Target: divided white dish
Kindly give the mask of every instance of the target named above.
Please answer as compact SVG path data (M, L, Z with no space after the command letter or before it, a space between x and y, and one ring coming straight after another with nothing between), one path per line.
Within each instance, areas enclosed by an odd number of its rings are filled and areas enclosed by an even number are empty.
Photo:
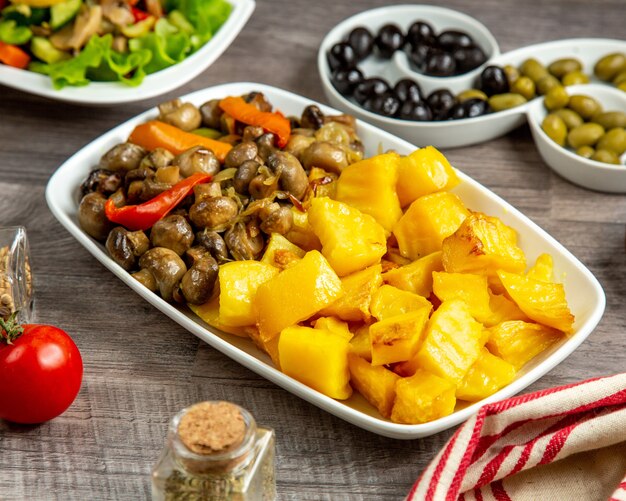
M331 399L283 374L273 367L268 357L257 349L251 341L227 334L208 326L186 308L173 306L149 291L109 258L103 246L85 234L80 228L76 218L80 183L98 162L100 156L115 144L125 141L134 126L156 116L156 109L151 109L115 128L84 147L59 167L47 185L46 197L49 208L62 225L97 259L127 285L147 301L192 333L241 364L305 400L359 427L384 436L400 439L413 439L437 433L463 422L484 403L499 400L516 394L552 369L576 349L593 330L604 312L605 298L602 288L590 271L559 243L517 210L483 186L460 172L462 183L454 190L469 208L499 217L518 231L520 244L531 263L540 253L547 252L553 255L557 279L564 281L569 305L576 316L575 333L532 361L519 374L515 381L487 399L457 410L451 415L429 423L414 425L396 424L380 417L377 412L358 395L344 402ZM234 95L240 95L254 90L263 92L274 106L288 115L300 115L305 106L312 104L311 100L274 87L252 83L232 83L204 89L182 97L186 101L199 105L211 99ZM376 154L379 148L394 149L404 155L414 150L414 146L368 124L358 121L358 133L363 141L368 156ZM339 113L327 106L319 105L325 113Z
M474 87L477 77L485 66L493 64L503 66L507 64L518 66L527 58L533 57L546 64L563 57L577 57L583 64L583 70L592 76L594 63L602 56L611 52L626 52L626 40L583 38L562 40L537 44L500 54L497 43L487 28L471 17L453 10L423 5L397 5L362 12L341 22L324 37L318 52L318 69L325 95L332 106L378 126L418 146L433 145L440 148L449 148L466 146L490 140L506 134L524 123L530 103L500 112L469 119L442 121L418 122L385 117L368 111L353 101L341 95L333 86L330 79L331 72L327 60L327 52L336 43L344 39L356 26L364 26L375 34L380 27L388 23L395 23L405 31L414 21L421 20L430 21L437 31L448 28L462 29L472 35L490 57L486 64L464 75L448 77L432 77L413 70L410 65L406 53L398 50L390 61L384 61L372 56L358 64L366 77L381 76L392 84L403 78L410 78L418 82L426 95L439 88L448 88L454 93Z
M146 76L140 86L131 87L118 82L94 82L82 87L67 87L60 90L55 90L48 76L0 64L0 84L22 91L59 101L98 106L111 105L144 100L166 93L187 83L208 68L231 44L248 21L255 7L255 0L227 0L233 7L229 17L211 40L194 53L176 65Z

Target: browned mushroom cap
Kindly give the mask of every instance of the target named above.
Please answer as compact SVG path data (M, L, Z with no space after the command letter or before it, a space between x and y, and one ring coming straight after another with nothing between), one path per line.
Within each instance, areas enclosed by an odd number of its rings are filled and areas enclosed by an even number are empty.
M143 231L139 231L131 232L120 226L113 228L109 234L105 245L108 252L112 259L127 271L134 269L137 263L137 259L149 249L150 243L147 237Z
M278 233L282 235L286 234L292 227L293 223L293 213L289 208L282 206L278 206L275 210L271 211L262 221L260 228L267 234Z
M264 162L276 150L275 143L276 136L272 133L265 133L257 138L255 141L258 149L258 155Z
M155 223L150 232L150 240L153 246L167 248L173 250L176 254L181 255L185 253L192 245L194 238L193 230L185 218L180 215L169 215Z
M195 146L185 151L174 158L172 164L179 167L181 176L188 177L195 173L203 173L213 175L220 171L220 163L213 152L201 146Z
M196 261L183 277L180 286L180 290L184 298L188 303L195 304L200 304L204 303L211 297L218 275L218 267L217 263L208 253L206 256Z
M255 220L251 220L246 224L239 222L233 225L225 234L224 240L232 256L237 260L255 260L259 258L264 247L265 242Z
M246 126L243 131L242 137L242 141L246 142L249 141L254 141L264 133L264 129L259 126Z
M110 195L120 187L122 179L121 175L104 169L97 169L92 171L81 185L81 191L83 195L96 191L101 193L106 196Z
M245 162L248 161L253 160L257 157L258 149L256 144L251 141L244 141L232 148L225 157L225 168L237 168Z
M214 99L205 103L200 107L200 111L202 119L202 123L204 126L218 130L220 130L221 126L221 117L223 113L219 105L220 101L219 99Z
M141 195L140 197L142 201L150 200L159 194L171 188L171 184L159 181L154 175L149 175L151 176L146 177L143 183Z
M140 168L148 167L148 168L156 170L157 169L168 166L173 162L174 156L171 152L163 148L159 148L152 150L143 158L140 164Z
M105 214L104 207L107 199L100 192L93 192L84 196L81 200L78 210L78 220L81 227L87 234L96 239L101 241L106 239L109 232L113 226Z
M331 143L323 141L319 141L312 144L305 150L301 153L302 162L305 168L318 167L330 172L340 174L344 168L348 166L348 161L345 151L339 147Z
M156 293L158 290L158 288L156 280L150 271L146 269L142 269L130 275L151 291Z
M139 263L140 267L149 271L153 276L156 282L157 287L162 297L167 301L172 301L174 289L177 288L187 269L183 261L180 256L170 249L160 247L156 247L149 250L141 256Z
M157 119L186 131L191 131L200 127L202 120L201 114L197 107L190 103L182 103L179 98L159 105L159 109L160 113Z
M300 123L303 128L319 129L324 123L324 115L317 105L308 105L303 111L301 118Z
M313 136L309 136L298 134L294 134L292 133L284 151L292 154L302 162L302 154L309 146L315 142L315 138Z
M249 160L242 163L238 168L233 179L233 186L238 194L239 193L245 195L249 194L249 187L250 183L257 173L260 164L254 160Z
M216 196L218 197L206 198L192 205L189 211L189 216L194 225L200 228L207 228L210 230L221 231L225 229L234 221L238 214L239 208L237 202L230 197L222 196Z
M206 229L196 234L196 239L198 243L208 250L208 251L219 264L222 264L230 260L229 256L229 252L225 242L219 233Z
M105 153L100 160L99 167L105 169L116 172L119 171L126 172L138 168L142 159L146 154L146 150L140 146L130 143L122 143L115 146Z
M249 193L253 198L258 200L272 196L273 193L278 190L279 176L269 171L269 169L265 166L261 166L257 175L249 182L248 189Z
M291 154L283 151L275 151L267 160L268 164L273 171L279 178L280 187L292 195L299 200L303 197L308 186L308 178L304 169L298 159Z
M186 251L183 257L188 269L197 261L207 256L210 256L208 249L202 245L195 245Z

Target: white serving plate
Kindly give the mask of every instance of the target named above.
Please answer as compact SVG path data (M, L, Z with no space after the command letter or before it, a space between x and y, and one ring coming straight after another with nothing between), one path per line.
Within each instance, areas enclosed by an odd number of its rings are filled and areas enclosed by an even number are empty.
M230 45L245 25L255 8L255 0L227 0L233 7L230 16L214 36L201 48L178 64L146 76L140 86L131 87L119 82L91 82L88 86L76 87L69 86L57 91L48 76L0 64L0 84L33 94L56 100L80 104L99 106L126 103L148 99L168 92L187 83L209 67Z
M561 147L549 138L541 128L541 124L548 113L543 104L542 100L535 100L529 104L527 113L529 125L536 145L544 161L557 173L566 179L582 187L605 192L618 193L626 193L626 152L621 157L621 165L608 164L584 158L568 148ZM593 84L566 87L569 95L582 94L592 96L602 105L605 111L621 111L626 113L626 92L605 85Z
M77 221L77 207L79 199L79 185L109 148L125 140L136 125L157 116L157 109L151 109L113 129L81 149L57 169L47 185L46 198L49 208L62 225L90 252L122 281L150 303L199 338L246 367L305 400L359 427L384 436L400 439L413 439L437 433L463 422L483 404L512 396L548 372L575 350L592 331L602 316L605 305L605 297L601 286L589 270L558 242L516 209L477 182L460 172L461 184L454 190L469 207L498 217L518 231L520 244L531 263L540 253L549 252L553 257L557 276L564 281L569 305L576 316L575 333L529 363L510 385L481 402L458 409L451 415L426 424L408 425L393 423L381 417L376 410L357 394L344 402L329 398L275 369L268 356L261 352L251 341L224 333L207 325L185 308L173 306L151 292L134 279L108 256L103 246L91 238L81 230ZM287 115L298 115L312 100L277 88L255 83L231 83L205 89L183 96L183 100L200 105L208 100L233 95L240 95L254 90L263 92L274 106ZM414 146L368 124L358 121L358 132L366 148L366 155L375 155L379 149L392 149L406 155L414 150ZM320 108L326 113L335 114L336 110L320 104Z
M474 87L477 77L485 66L493 64L503 66L507 64L518 66L527 58L533 57L546 64L563 57L576 57L581 60L585 72L592 75L595 62L605 54L618 51L626 52L626 41L622 40L585 38L560 40L533 45L500 54L497 43L489 31L478 21L457 11L422 5L397 5L367 11L351 17L341 22L324 37L318 52L318 69L326 97L332 106L378 126L418 146L434 145L439 148L449 148L466 146L490 140L506 134L524 123L530 103L500 112L469 119L442 121L418 122L385 117L366 110L355 102L343 96L335 89L330 80L331 71L327 61L327 51L336 43L343 40L356 26L364 26L374 33L384 24L395 23L405 31L413 22L421 19L432 23L435 29L457 28L468 32L492 56L484 65L463 75L448 77L433 77L413 70L404 51L397 51L391 60L383 61L375 57L370 57L358 65L366 77L381 76L392 84L403 78L410 78L419 83L426 95L436 89L447 88L454 93Z

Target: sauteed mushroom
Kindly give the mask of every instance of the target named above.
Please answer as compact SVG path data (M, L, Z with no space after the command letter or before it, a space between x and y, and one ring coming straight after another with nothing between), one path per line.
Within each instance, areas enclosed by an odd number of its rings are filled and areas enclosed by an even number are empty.
M123 227L119 226L114 228L109 234L105 245L109 254L113 260L121 266L127 271L134 269L137 263L137 259L149 249L150 243L147 237L143 231L136 231L132 232Z
M264 240L255 221L251 221L246 224L239 222L233 225L225 234L224 240L233 257L237 260L247 260L256 259L260 256L264 246Z
M308 186L308 178L304 169L296 157L289 153L282 151L276 151L268 158L267 162L273 171L279 178L279 182L280 186L284 191L288 192L296 198L300 200L303 196Z
M310 145L307 149L303 151L301 156L303 165L307 169L314 167L319 167L329 172L340 174L344 168L348 166L348 160L345 151L339 147L329 142L323 141L318 141Z
M201 146L195 146L185 151L174 158L172 164L180 167L180 174L184 177L188 177L197 172L215 175L220 169L220 163L213 152Z
M145 269L153 275L157 287L163 299L167 301L172 301L174 290L179 284L187 269L183 261L180 256L170 249L160 247L156 247L149 250L142 255L139 261L140 268Z
M194 225L200 228L207 228L210 230L222 231L232 223L237 216L239 208L236 202L232 198L224 196L215 197L203 199L191 206L189 216Z
M97 240L105 240L113 225L107 218L104 211L104 206L107 199L100 192L93 192L84 196L81 200L78 210L78 216L79 224L85 232Z
M261 164L260 164L254 160L249 160L242 163L238 168L233 179L233 186L238 194L239 193L245 195L249 194L249 187L250 183L256 174Z
M245 162L253 160L257 157L258 149L256 144L251 141L244 141L231 149L226 156L225 161L225 168L237 168Z
M179 128L185 131L191 131L201 126L202 118L200 111L192 103L184 103L179 99L175 99L159 105L159 109L160 113L158 119L164 122Z
M191 246L194 239L194 235L191 227L185 218L180 215L169 215L155 223L150 232L150 240L153 246L158 247L164 247L172 250L179 255L184 254Z
M191 267L182 278L180 286L180 291L187 302L193 304L200 304L204 303L211 297L218 275L218 264L208 253L206 256L195 261Z
M148 167L155 170L160 168L165 167L171 164L174 156L171 152L163 148L156 148L150 151L142 160L140 164L140 168Z
M230 261L229 256L228 248L224 240L219 233L206 229L196 234L196 240L206 249L219 264Z
M91 172L85 181L81 185L81 191L83 195L96 191L106 196L110 195L120 187L122 178L119 174L103 169L98 169Z
M102 157L99 164L100 168L116 172L118 171L127 172L138 168L142 159L143 159L147 152L140 146L130 143L122 143L113 147L106 153Z

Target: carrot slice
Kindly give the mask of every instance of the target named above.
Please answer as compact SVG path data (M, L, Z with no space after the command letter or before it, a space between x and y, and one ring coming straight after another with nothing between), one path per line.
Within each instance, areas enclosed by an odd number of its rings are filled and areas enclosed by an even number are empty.
M27 67L30 61L30 56L25 51L14 45L7 44L3 42L0 42L0 62L13 67L24 69Z
M254 106L246 102L240 97L226 97L220 101L219 106L223 111L237 120L248 125L260 126L265 130L273 133L278 136L278 145L283 148L288 142L291 132L290 122L279 112L264 112L260 111Z
M136 126L130 135L128 140L132 143L139 145L148 150L152 150L159 147L169 150L172 154L179 154L195 146L202 146L213 151L220 162L224 162L225 157L232 147L230 144L195 134L183 131L176 127L157 120L153 120Z

